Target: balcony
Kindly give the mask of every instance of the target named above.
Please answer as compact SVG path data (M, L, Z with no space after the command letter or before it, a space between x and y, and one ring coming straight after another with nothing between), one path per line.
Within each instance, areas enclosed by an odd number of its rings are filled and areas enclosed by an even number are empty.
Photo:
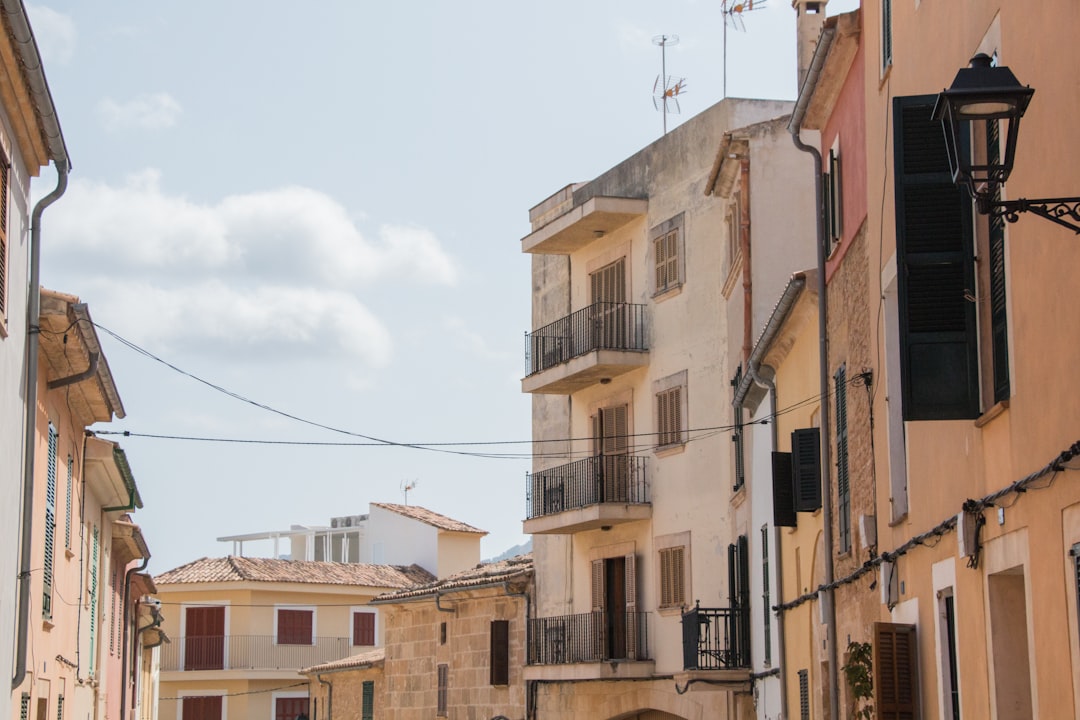
M648 361L646 336L645 305L601 302L593 304L526 335L526 376L522 381L522 392L546 394L569 394L588 386L605 381L646 365Z
M316 637L310 645L277 644L272 635L230 635L225 637L188 636L175 639L169 644L161 646L161 671L296 671L302 668L347 657L353 650L350 637Z
M589 679L651 677L654 667L649 654L647 624L648 612L613 612L597 611L590 613L529 619L528 628L526 679Z
M599 238L607 236L636 219L645 217L648 207L648 201L644 199L599 196L591 198L559 215L522 239L522 251L526 253L545 254L571 254Z
M527 517L522 530L527 534L565 534L647 519L652 515L646 479L646 459L629 455L599 455L527 475Z
M703 608L696 606L682 615L683 649L683 660L684 672L676 675L676 680L681 686L692 680L707 680L708 684L698 683L706 688L750 691L750 616L748 608Z

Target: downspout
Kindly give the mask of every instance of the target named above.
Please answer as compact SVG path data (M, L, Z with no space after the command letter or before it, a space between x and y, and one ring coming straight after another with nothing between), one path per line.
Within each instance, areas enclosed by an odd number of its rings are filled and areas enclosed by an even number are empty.
M324 681L321 674L316 674L316 678L321 685L325 685L327 688L326 719L327 720L332 720L332 693L333 691L332 682Z
M128 463L124 452L120 447L115 447L113 451L114 460L122 476L128 495L128 501L126 505L103 507L101 513L116 512L125 512L142 508L142 502L140 498Z
M19 572L17 578L19 583L15 662L12 689L18 688L25 679L29 631L31 552L34 508L33 500L36 438L38 363L38 335L40 331L40 282L41 218L44 211L64 194L67 188L68 168L66 159L56 162L57 186L36 204L31 214L29 288L27 319L27 347L26 414L24 424L24 439L23 500L22 509Z
M745 363L749 359L752 347L752 302L753 298L751 256L751 207L749 173L749 158L745 157L740 160L740 193L742 200L740 211L740 249L743 259L742 279L744 312L743 335L743 348L742 356Z
M824 214L823 197L822 157L818 150L802 141L800 134L811 94L809 90L815 87L835 35L835 29L825 28L821 33L809 68L788 126L796 148L811 155L814 163L815 200L817 247L817 279L819 302L819 371L821 434L820 445L823 510L824 584L828 589L823 591L828 667L828 688L831 720L839 720L839 695L836 614L833 589L834 571L831 490L831 459L829 435L830 419L829 404L828 344Z
M136 573L146 569L150 559L148 552L140 566L131 568L126 571L124 579L123 594L121 610L124 618L122 640L122 649L121 664L122 672L126 674L121 678L122 682L120 702L120 713L119 720L124 720L126 712L126 691L131 678L126 676L129 672L128 664L129 630L132 623L128 621L129 614L130 592L131 577Z
M89 365L86 371L47 382L47 389L51 390L67 386L81 382L95 376L97 372L99 361L99 353L95 352L89 352Z

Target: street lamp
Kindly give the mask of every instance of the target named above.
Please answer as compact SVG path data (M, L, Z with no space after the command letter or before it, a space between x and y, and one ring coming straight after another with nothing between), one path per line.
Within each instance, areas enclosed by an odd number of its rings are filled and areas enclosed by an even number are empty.
M1080 234L1080 197L1036 199L997 200L997 186L1005 183L1013 168L1019 125L1034 92L1033 88L1021 85L1008 67L994 67L989 56L980 53L971 59L969 67L959 70L950 88L941 92L934 106L932 118L942 123L953 182L966 187L974 199L979 213L1003 218L1011 223L1016 222L1020 213L1032 212ZM1007 126L1005 130L1006 146L1000 160L977 163L972 161L965 145L970 136L971 122L1004 120Z

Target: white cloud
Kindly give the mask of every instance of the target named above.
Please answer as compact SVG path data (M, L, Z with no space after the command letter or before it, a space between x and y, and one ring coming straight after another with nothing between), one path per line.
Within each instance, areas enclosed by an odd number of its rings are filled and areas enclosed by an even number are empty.
M46 65L68 63L74 54L77 40L77 32L75 24L71 17L42 5L27 5L27 10L32 22L32 27L37 46Z
M443 328L450 337L450 345L481 359L494 360L504 360L512 355L506 351L493 350L485 338L470 328L463 318L454 316L444 317Z
M140 95L125 102L119 102L107 97L98 103L97 112L105 128L109 130L136 129L159 130L174 127L182 110L180 103L167 92Z
M56 289L74 292L88 300L97 319L140 345L158 348L183 347L209 354L259 355L268 361L318 352L348 358L370 368L388 364L394 347L389 329L355 295L360 287L409 283L453 285L458 277L456 265L431 232L420 227L381 226L373 242L360 231L343 206L324 193L301 187L231 195L212 205L164 192L159 172L147 169L118 185L74 179L64 197L47 213L44 268L66 283ZM354 385L364 382L359 374Z

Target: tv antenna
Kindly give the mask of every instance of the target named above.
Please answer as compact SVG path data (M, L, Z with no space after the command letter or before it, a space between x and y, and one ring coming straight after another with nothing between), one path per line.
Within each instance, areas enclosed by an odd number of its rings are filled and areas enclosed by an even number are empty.
M654 106L658 111L662 111L663 119L663 134L667 134L667 116L669 111L679 113L680 109L678 98L685 91L686 85L685 78L675 78L666 74L666 47L679 44L679 36L662 34L652 37L652 43L660 47L662 56L662 72L655 80L653 90L653 98Z
M405 481L403 480L400 485L400 487L404 495L404 504L408 507L408 495L409 491L414 489L417 487L418 481L417 480Z
M722 96L727 97L726 83L727 79L727 53L728 49L727 36L727 29L729 25L735 30L745 32L746 28L743 17L745 13L765 8L767 0L722 0L722 13L724 17L723 38L723 71Z

